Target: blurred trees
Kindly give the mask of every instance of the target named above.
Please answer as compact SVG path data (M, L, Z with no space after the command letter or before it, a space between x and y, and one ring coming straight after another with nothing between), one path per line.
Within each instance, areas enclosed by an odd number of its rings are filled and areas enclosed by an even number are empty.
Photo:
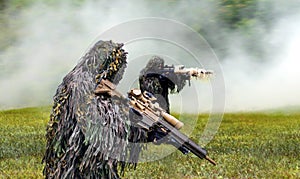
M257 9L257 0L221 0L223 1L218 1L219 6L218 9L218 16L220 20L224 22L229 28L238 28L242 26L247 25L251 22L251 19L254 19Z
M229 38L235 37L238 39L243 40L243 47L249 54L249 56L253 56L253 59L260 61L265 58L263 56L272 51L271 47L266 40L266 35L272 32L275 24L284 17L298 13L300 9L300 4L298 0L290 0L286 1L274 0L209 0L215 4L216 13L208 23L201 26L196 30L202 34L209 42L215 50L219 57L226 57L228 52L226 49L226 45L230 45L234 39Z
M250 52L256 56L261 56L264 52L263 46L264 46L263 36L271 30L276 22L277 18L287 14L298 13L300 9L300 5L299 0L290 0L286 1L278 0L208 0L204 1L192 0L174 0L160 1L144 0L139 2L145 5L153 16L163 17L178 20L190 26L204 36L215 49L220 56L226 56L226 45L230 44L231 39L228 34L234 33L246 40L246 47ZM48 5L52 5L64 2L71 5L80 6L90 0L63 0L65 1L55 0L48 1L46 0L0 0L0 51L14 41L16 34L15 30L18 25L15 21L18 13L25 7L37 2L41 2ZM133 5L134 7L134 1L127 1ZM111 2L107 0L108 5Z

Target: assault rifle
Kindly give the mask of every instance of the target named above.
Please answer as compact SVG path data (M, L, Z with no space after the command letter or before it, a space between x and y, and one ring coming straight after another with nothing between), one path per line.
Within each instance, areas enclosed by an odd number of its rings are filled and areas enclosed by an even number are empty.
M172 140L171 144L179 149L182 148L186 149L194 154L198 157L202 159L204 158L214 165L216 165L216 162L207 156L207 151L199 146L190 139L185 135L180 132L179 130L184 124L173 116L165 112L165 110L161 108L157 102L155 102L155 97L151 93L147 92L142 93L139 89L133 89L128 92L128 98L124 97L121 93L116 90L116 86L108 80L102 79L100 83L97 87L94 92L97 95L101 94L105 94L113 97L117 97L126 101L129 105L131 111L128 115L134 115L134 121L138 126L143 128L149 130L154 127L157 127L168 136L170 140Z
M170 73L173 73L182 75L187 80L191 80L191 78L202 79L208 79L213 75L213 71L212 70L208 70L199 68L185 68L185 66L183 65L166 65L160 70L158 70L158 73L163 75L165 76L169 76Z

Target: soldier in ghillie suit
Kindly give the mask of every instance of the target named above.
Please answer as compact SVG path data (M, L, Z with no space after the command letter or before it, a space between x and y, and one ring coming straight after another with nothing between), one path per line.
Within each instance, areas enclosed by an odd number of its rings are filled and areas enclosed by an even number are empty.
M168 98L169 93L177 93L181 91L186 84L187 76L179 74L174 73L168 70L165 70L165 66L164 61L161 57L157 56L153 56L149 61L144 69L140 71L139 82L140 88L142 92L147 91L153 94L157 100L160 106L168 113L170 113L169 99ZM151 128L148 132L148 141L153 142L157 144L166 143L172 144L174 142L165 137L166 133L159 128L155 127L156 128ZM184 153L189 152L183 148L179 147L178 149Z
M157 56L153 56L149 61L144 69L140 72L139 81L140 89L143 91L147 91L151 93L156 97L158 102L162 108L163 108L169 113L170 109L169 108L169 101L168 97L169 93L177 93L181 91L185 85L186 83L187 78L183 75L174 73L171 73L165 70L164 69L165 66L164 61L161 57Z
M146 141L146 136L145 132L138 128L133 127L127 114L128 106L118 98L114 99L104 94L94 94L95 89L101 80L105 79L117 85L122 78L126 65L126 53L122 48L122 44L114 43L110 41L99 41L84 55L78 65L70 72L65 76L62 82L59 86L54 97L54 104L47 128L47 146L43 161L45 162L44 175L49 178L118 178L126 166L136 165L141 147L140 145L129 145L130 142L141 142Z

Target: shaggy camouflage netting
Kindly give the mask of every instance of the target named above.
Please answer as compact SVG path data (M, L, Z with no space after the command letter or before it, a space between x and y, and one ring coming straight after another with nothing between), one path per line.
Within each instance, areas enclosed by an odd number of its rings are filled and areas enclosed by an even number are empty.
M140 88L142 91L146 91L150 92L156 97L158 102L162 108L166 110L169 114L169 101L168 96L170 92L173 93L178 92L184 88L187 79L183 76L179 74L171 73L164 73L162 69L163 69L164 65L164 61L161 57L157 56L153 56L149 61L146 66L140 73L139 80Z
M128 115L128 106L120 99L112 99L108 96L104 95L95 95L94 91L101 79L107 79L117 85L121 79L126 67L126 53L122 48L122 44L114 43L110 41L99 41L92 47L73 70L64 77L63 82L59 85L54 98L54 103L47 129L47 146L43 161L45 162L44 175L48 178L119 178L125 167L131 164L135 167L142 145L130 145L131 142L146 141L146 133L140 129L132 126Z

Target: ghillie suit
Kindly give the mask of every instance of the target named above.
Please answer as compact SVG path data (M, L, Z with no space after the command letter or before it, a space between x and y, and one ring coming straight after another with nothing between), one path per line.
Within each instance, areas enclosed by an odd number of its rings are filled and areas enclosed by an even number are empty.
M157 99L157 101L162 108L168 113L170 112L169 105L169 101L168 97L169 93L174 93L178 92L182 90L186 83L186 77L179 74L164 72L163 67L164 69L164 61L161 57L153 56L149 61L144 69L140 72L139 81L140 88L142 92L147 91L153 94ZM148 142L153 142L157 144L166 143L172 144L174 142L168 138L165 138L166 134L161 128L157 127L151 128L148 132L148 139L147 137ZM188 152L184 149L180 147L178 149L184 153Z
M117 85L121 79L126 67L126 53L122 48L122 44L114 43L110 41L98 41L82 58L78 65L69 73L64 77L63 82L59 85L56 93L54 97L54 104L47 128L47 146L44 158L45 167L44 174L47 178L119 178L119 174L123 172L126 166L135 166L142 146L136 145L129 145L130 142L141 141L146 140L144 132L139 129L132 126L127 114L128 108L119 98L113 99L105 94L101 95L95 95L94 91L101 79L106 79Z
M146 91L150 92L156 97L158 102L162 108L166 110L169 114L169 101L168 97L169 93L174 93L178 92L182 90L186 83L186 78L179 74L169 73L164 73L163 70L164 65L164 61L161 57L155 56L153 56L149 61L144 69L140 72L139 81L140 88L142 91Z

